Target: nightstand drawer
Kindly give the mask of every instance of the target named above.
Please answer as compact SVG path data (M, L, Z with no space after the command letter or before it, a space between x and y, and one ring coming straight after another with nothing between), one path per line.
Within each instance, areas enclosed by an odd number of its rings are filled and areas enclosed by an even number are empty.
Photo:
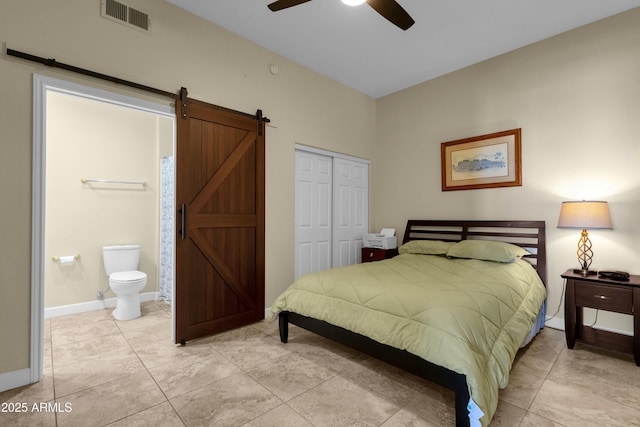
M386 259L391 258L398 255L397 249L385 249L375 248L363 247L361 253L362 263L367 262L378 261Z
M578 306L587 307L629 314L633 314L633 298L632 289L627 287L618 287L610 285L599 285L584 281L576 281L575 286L575 304Z

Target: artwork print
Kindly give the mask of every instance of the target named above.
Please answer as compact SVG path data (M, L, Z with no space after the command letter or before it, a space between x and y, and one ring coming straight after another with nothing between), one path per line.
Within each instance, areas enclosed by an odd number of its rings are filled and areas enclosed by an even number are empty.
M506 131L459 140L441 143L442 191L501 187L522 185L521 180L521 150L520 129Z

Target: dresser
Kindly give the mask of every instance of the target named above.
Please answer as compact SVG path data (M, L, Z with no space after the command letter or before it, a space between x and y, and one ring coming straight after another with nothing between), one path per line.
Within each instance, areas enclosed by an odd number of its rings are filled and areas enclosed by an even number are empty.
M560 276L566 280L565 311L565 330L567 346L572 349L577 341L618 351L633 353L636 365L640 367L640 275L631 275L629 281L620 281L600 278L594 275L585 277L568 270ZM633 315L634 336L620 334L590 327L583 324L583 307Z

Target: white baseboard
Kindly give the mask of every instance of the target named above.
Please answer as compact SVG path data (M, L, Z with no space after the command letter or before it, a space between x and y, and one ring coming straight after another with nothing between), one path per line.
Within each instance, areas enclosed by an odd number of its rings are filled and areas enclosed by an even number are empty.
M112 298L68 305L48 308L45 308L45 318L50 318L73 314L99 310L107 308L114 308L116 305L117 298ZM160 301L160 296L159 292L149 292L147 293L141 293L140 296L141 302L154 301ZM266 319L270 312L271 306L265 309L264 319Z
M74 304L55 307L45 308L45 319L55 317L92 311L95 311L108 308L114 308L116 305L117 298L114 297L107 299ZM159 300L159 292L148 292L146 293L141 293L140 298L141 302Z
M545 321L545 326L548 327L555 329L561 330L565 331L565 322L563 318L553 317Z
M31 372L29 368L25 368L19 370L2 373L0 375L0 392L8 390L26 385L30 383Z

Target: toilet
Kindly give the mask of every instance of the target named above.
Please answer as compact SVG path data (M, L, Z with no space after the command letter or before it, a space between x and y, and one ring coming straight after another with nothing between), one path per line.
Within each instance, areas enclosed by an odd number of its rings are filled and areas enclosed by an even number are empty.
M117 295L116 307L112 314L117 320L130 320L141 316L140 305L140 292L145 286L147 279L147 275L143 272L137 271L140 254L140 245L121 245L117 246L103 246L103 256L105 271L109 278L109 288Z

